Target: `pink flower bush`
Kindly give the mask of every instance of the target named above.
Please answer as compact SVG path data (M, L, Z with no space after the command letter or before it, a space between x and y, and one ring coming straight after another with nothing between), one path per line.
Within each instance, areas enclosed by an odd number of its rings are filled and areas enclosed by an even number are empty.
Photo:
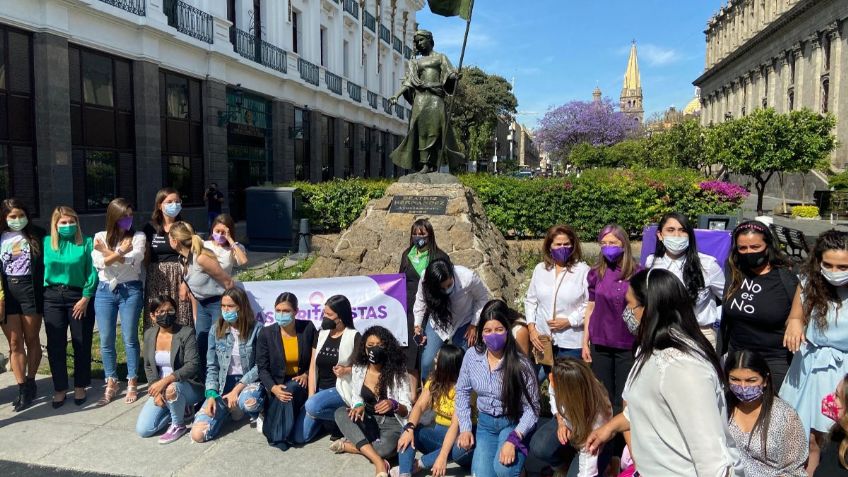
M721 200L729 202L740 202L749 196L750 192L745 188L739 185L733 183L715 180L710 181L704 181L699 184L699 188L706 193L713 193Z

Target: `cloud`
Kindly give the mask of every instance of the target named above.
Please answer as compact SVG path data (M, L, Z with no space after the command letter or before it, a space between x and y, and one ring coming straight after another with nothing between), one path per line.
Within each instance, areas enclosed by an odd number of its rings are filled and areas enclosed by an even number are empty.
M644 62L651 66L664 66L679 62L685 59L684 55L674 48L648 43L641 44L637 42L637 51L639 60ZM630 45L616 49L617 54L624 56L629 54L630 50Z

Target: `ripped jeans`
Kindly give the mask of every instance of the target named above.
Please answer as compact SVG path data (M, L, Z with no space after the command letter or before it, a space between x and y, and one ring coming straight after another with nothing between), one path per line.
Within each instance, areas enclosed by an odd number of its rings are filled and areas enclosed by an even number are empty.
M237 406L231 412L221 397L216 398L216 403L214 416L208 415L205 411L205 404L195 416L194 425L203 424L208 425L202 441L210 441L219 435L224 424L231 419L240 420L245 413L252 418L257 417L263 407L265 396L264 388L259 381L248 385L239 393ZM221 395L225 395L230 392L241 379L242 375L228 375L225 387Z
M202 386L190 384L184 381L178 381L168 386L165 391L166 398L164 407L158 407L152 397L148 398L138 417L136 425L136 432L141 437L150 437L165 429L169 425L183 425L186 417L186 409L203 400L203 390ZM168 399L169 395L174 399ZM173 386L173 390L169 389Z

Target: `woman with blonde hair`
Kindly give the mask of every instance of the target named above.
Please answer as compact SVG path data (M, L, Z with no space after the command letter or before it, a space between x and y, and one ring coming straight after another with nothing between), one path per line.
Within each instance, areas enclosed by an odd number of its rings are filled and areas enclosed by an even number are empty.
M143 305L143 285L141 280L142 266L146 249L145 235L133 228L133 208L125 198L116 198L109 203L106 210L106 230L95 234L92 257L99 278L94 305L100 340L100 346L106 382L105 392L98 405L102 406L108 404L118 392L117 357L115 346L117 330L117 318L120 313L122 338L125 346L127 365L127 386L125 403L133 403L138 399L137 380L139 361L138 323Z
M43 243L45 273L44 278L44 317L48 357L54 388L53 407L58 408L64 404L68 387L67 356L67 336L69 327L74 354L74 400L76 405L82 405L86 399L86 387L90 384L91 364L91 349L95 316L92 299L97 286L97 273L92 262L92 239L82 235L77 214L71 207L60 206L53 210L50 225L50 235L44 238Z

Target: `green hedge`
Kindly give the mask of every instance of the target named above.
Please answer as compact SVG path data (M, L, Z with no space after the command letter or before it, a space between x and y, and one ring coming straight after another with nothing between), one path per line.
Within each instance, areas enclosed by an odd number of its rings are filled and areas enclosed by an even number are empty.
M635 237L640 235L643 227L668 211L678 211L694 219L699 214L731 214L739 207L743 198L726 196L712 189L701 189L702 176L694 171L683 169L647 169L641 170L593 169L576 176L525 179L484 174L468 174L459 176L462 183L475 190L490 220L506 237L541 237L551 224L566 223L575 228L584 240L593 240L598 231L607 223L617 222ZM331 231L346 228L356 219L370 199L382 197L390 180L348 179L316 184L293 183L294 187L302 187L305 213L316 231Z

